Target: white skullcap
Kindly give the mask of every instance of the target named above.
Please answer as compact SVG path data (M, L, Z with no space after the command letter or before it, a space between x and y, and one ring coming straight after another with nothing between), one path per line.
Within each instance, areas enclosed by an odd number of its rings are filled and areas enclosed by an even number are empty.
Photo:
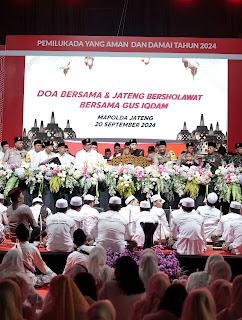
M56 202L56 208L67 208L68 207L68 203L67 200L63 199L58 199Z
M162 204L163 202L164 204L165 200L163 200L159 194L155 194L157 195L153 195L150 200L151 202L152 203L158 200L162 200Z
M125 200L125 204L128 205L131 201L135 199L136 198L132 195L131 195Z
M4 195L2 194L0 194L0 201L4 199Z
M84 196L84 201L94 201L95 199L93 195L88 194Z
M43 202L42 198L37 197L32 200L32 204L37 203L38 202L43 203Z
M194 200L188 197L186 198L184 198L182 203L182 207L183 206L191 208L195 207L195 203Z
M70 201L70 205L77 206L81 206L82 205L82 201L81 197L77 196L73 197L72 197Z
M121 198L120 198L116 196L112 197L109 199L109 204L114 204L121 205L122 201L121 203Z
M184 199L185 198L180 199L179 204L183 205L182 204Z
M218 199L218 197L216 193L212 192L213 193L209 193L207 197L207 201L212 204L216 203Z
M239 202L233 201L230 203L230 208L237 209L241 209L241 204Z
M141 201L140 204L140 208L144 208L149 209L151 208L150 202L148 201Z

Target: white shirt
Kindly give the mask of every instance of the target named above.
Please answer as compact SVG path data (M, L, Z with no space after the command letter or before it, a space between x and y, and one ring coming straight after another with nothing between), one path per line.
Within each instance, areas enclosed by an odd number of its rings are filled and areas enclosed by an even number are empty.
M84 204L81 209L80 214L84 217L83 226L83 230L86 235L90 235L90 232L93 225L96 221L96 220L99 216L99 214L97 210L93 208L89 205L88 204Z
M177 239L176 247L179 254L184 254L188 255L195 254L201 254L204 250L204 233L203 218L194 210L191 212L185 212L183 209L181 214L176 216L173 220L173 223L171 227L171 234L173 239Z
M32 244L26 241L27 242L21 242L17 244L14 248L17 246L18 249L22 252L24 265L28 267L32 272L27 269L25 270L27 274L31 277L34 285L35 283L35 277L34 272L36 271L36 267L44 274L50 274L52 275L51 279L53 276L53 272L46 264L42 259L42 258L38 249Z
M76 157L75 164L76 166L80 166L81 167L87 164L88 163L93 163L93 164L98 162L99 157L97 151L96 151L92 149L91 150L87 152L83 149L76 153Z
M29 156L31 160L31 165L38 165L40 162L40 156L41 150L40 152L36 152L33 148L32 150L28 151Z
M1 150L0 152L0 163L2 163L3 158L5 154L5 152L4 154Z
M209 206L207 205L203 206L199 206L196 211L204 218L204 225L205 239L210 238L211 234L213 234L215 231L222 215L221 211L214 207Z
M66 213L66 217L67 216L71 218L75 221L76 225L77 230L78 229L82 229L83 228L83 224L84 216L81 212L73 209L68 209Z
M59 159L61 163L61 165L66 165L64 166L70 167L72 162L72 159L70 155L66 153L65 153L62 155L60 155L59 151L56 155Z
M35 220L38 225L39 214L40 216L40 211L42 207L42 205L38 204L35 205L30 207L31 210L33 214ZM46 208L48 212L48 216L50 216L52 213L50 209L46 207Z
M73 249L73 234L76 229L76 225L73 219L60 212L58 212L48 217L47 216L46 225L46 229L48 238L47 241L47 250L50 251L56 251L71 252Z
M122 209L118 212L128 221L129 225L129 227L131 235L133 235L135 231L135 222L139 216L140 212L140 207L129 204L125 207L121 208Z
M226 241L227 242L229 241L228 238L229 233L231 224L236 220L240 220L241 217L240 214L238 214L231 212L221 217L221 218L216 229L215 234L218 236L222 236L222 240Z
M119 153L115 155L115 157L122 156L122 155L123 154ZM112 156L108 159L110 160L114 158L114 155L110 155Z
M155 241L162 238L163 239L169 236L170 232L170 230L166 216L164 209L155 207L153 206L151 210L150 209L150 214L157 216L159 225L156 230L154 235L154 239Z
M242 254L242 216L240 216L241 218L235 222L231 224L229 233L228 237L228 241L231 242L229 249L231 249L233 253L237 255Z
M182 209L180 206L180 209L174 210L170 213L170 220L169 218L170 222L170 228L172 226L173 220L176 216L182 213Z
M40 153L39 158L40 163L42 163L42 162L52 158L56 157L56 154L52 152L49 154L47 154L45 150L38 152Z
M5 225L8 225L8 220L6 212L7 211L7 207L0 203L0 224L2 224L4 220Z
M120 252L125 249L126 242L125 240L130 240L131 237L128 226L128 222L120 213L115 211L109 210L110 211L100 213L99 216L90 233L92 237L96 240L97 245L102 245L105 249L109 248L113 251Z
M141 211L139 215L136 216L135 224L135 228L133 240L136 241L138 246L143 246L145 239L145 235L143 230L140 224L141 222L146 223L155 223L159 224L159 220L157 216L157 215L152 214L148 211ZM153 240L155 241L158 239L154 236ZM158 226L157 227L158 229Z
M73 252L68 255L64 271L63 270L63 274L64 274L71 268L75 265L79 264L85 266L87 269L88 267L88 263L89 255L90 251L95 247L93 246L89 246L83 245L76 249L78 250ZM82 250L88 253L89 254L84 254L83 252L79 252L79 250Z

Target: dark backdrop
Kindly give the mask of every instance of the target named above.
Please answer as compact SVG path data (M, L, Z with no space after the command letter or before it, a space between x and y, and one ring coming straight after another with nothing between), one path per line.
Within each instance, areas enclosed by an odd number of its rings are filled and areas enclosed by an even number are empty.
M123 36L145 36L150 37L154 36L167 37L203 37L236 38L242 37L242 0L129 0L127 9L126 20L123 30ZM0 45L5 43L5 36L14 34L19 35L97 35L104 36L117 35L120 20L125 0L0 0Z

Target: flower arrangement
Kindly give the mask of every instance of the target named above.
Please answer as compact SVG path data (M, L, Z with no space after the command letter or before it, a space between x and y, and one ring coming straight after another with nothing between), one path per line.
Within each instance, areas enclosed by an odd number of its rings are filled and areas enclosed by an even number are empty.
M110 166L106 164L86 164L82 167L57 165L53 163L39 166L31 166L29 163L23 162L18 165L15 163L8 165L0 165L0 191L4 191L5 197L10 190L18 185L21 179L30 189L30 194L35 190L39 190L39 195L41 195L45 187L49 186L51 192L56 193L62 188L67 188L71 194L75 187L81 187L84 195L94 189L96 193L96 202L98 199L99 189L101 185L107 188L110 196L114 196L118 192L121 197L125 198L139 190L148 200L153 194L158 193L169 201L174 200L174 192L180 197L186 194L194 199L198 196L200 185L205 185L207 194L209 184L213 183L220 200L229 201L231 198L241 203L242 199L241 187L242 183L242 167L236 168L232 165L222 166L218 167L213 175L209 164L205 168L193 166L189 167L175 165L171 162L158 166L152 165L145 168L128 165Z
M162 252L160 248L157 248L153 250L155 250L158 262L158 264L159 270L165 272L169 277L172 280L179 277L179 276L184 274L182 274L182 269L179 264L179 262L175 255L175 251L172 251L170 254L166 255ZM119 257L126 256L130 256L139 266L139 260L143 250L135 251L130 251L127 249L120 253L114 252L109 248L107 250L107 258L106 263L109 267L114 268L117 260Z

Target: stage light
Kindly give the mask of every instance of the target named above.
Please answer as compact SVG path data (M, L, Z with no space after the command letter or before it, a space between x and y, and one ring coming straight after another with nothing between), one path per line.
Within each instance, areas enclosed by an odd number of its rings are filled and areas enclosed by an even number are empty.
M85 57L84 61L86 66L90 67L89 68L89 70L91 70L93 66L94 58L92 57Z
M148 58L145 58L141 59L142 63L143 61L145 65L148 65L150 62L150 58L146 57Z

